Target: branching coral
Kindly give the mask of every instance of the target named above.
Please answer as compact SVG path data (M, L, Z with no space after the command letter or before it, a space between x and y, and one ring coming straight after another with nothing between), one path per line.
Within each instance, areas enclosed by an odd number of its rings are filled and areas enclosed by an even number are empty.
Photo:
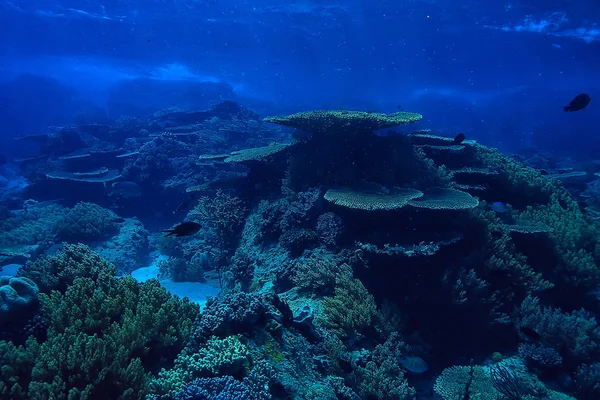
M351 276L351 268L345 264L339 265L332 253L315 250L303 259L297 262L294 275L292 276L292 280L298 289L312 293L328 295L332 293L335 287L336 281L344 277Z
M224 339L213 337L207 341L206 345L197 352L180 354L176 360L174 368L170 370L163 369L156 380L151 383L153 392L159 395L172 395L180 391L185 385L198 378L206 378L224 375L243 376L246 368L249 364L249 353L248 349L237 336L230 336Z
M24 212L17 214L11 214L5 219L0 217L0 247L8 247L16 245L27 245L44 242L53 239L56 233L58 223L63 219L67 211L66 209L60 206L53 204L41 206L32 201L25 201Z
M175 396L175 400L193 400L202 399L223 400L244 400L248 399L259 400L268 400L272 398L269 387L274 375L273 369L265 360L260 360L254 366L247 376L241 380L237 380L230 376L196 379L185 386L182 391Z
M229 334L242 333L254 329L254 325L263 318L265 313L269 310L269 305L264 295L257 293L250 293L237 292L228 294L217 300L208 301L201 315L196 324L192 339L192 348L198 348L207 340L214 335L222 337Z
M369 326L376 312L376 304L373 296L369 293L360 280L354 279L342 278L335 289L335 296L323 299L323 310L322 314L319 319L322 325L331 329L341 336L354 336Z
M115 267L102 258L88 247L81 244L66 244L63 249L54 256L41 258L33 262L29 262L19 270L19 276L23 276L32 280L37 284L41 292L48 293L52 290L56 290L63 292L72 284L75 278L80 277L86 277L93 278L105 271L112 273L115 271Z
M151 372L163 358L167 359L181 350L188 336L198 310L198 306L170 295L154 280L140 284L130 277L116 278L113 270L107 263L99 262L106 268L97 268L85 276L61 281L67 288L62 292L56 291L39 296L49 325L46 341L40 343L31 336L23 346L16 347L11 342L0 342L2 363L12 367L3 371L1 389L13 399L30 398L88 398L102 396L123 399L142 399L148 391ZM72 246L69 251L75 252L79 249L88 260L98 256L89 254L85 248ZM53 271L74 271L66 266L61 268L54 265ZM60 264L60 257L51 261Z
M332 212L328 212L320 215L317 220L316 230L319 236L320 241L327 246L331 247L335 247L340 236L342 235L344 227L342 218L336 214Z
M409 386L398 360L402 357L402 353L405 347L398 334L394 333L382 344L376 346L365 366L358 367L355 373L359 393L363 398L392 399L411 399L415 397L415 392L413 388Z
M237 197L233 197L220 190L218 190L214 198L205 197L201 197L197 206L192 210L191 214L199 216L203 220L209 222L215 229L218 235L223 241L225 245L230 246L244 225L246 211L241 200Z
M587 312L583 310L566 313L560 310L541 306L538 299L533 297L528 297L523 302L517 314L519 324L534 329L542 338L543 342L552 348L564 359L564 364L567 369L573 370L582 363L594 360L600 355L600 330L594 318Z
M551 194L549 203L545 206L529 207L519 216L523 219L543 224L551 228L550 236L554 242L557 256L560 260L556 273L558 279L571 286L580 287L592 287L600 282L600 269L596 263L594 256L598 240L600 229L596 224L592 224L582 213L576 202L569 197L558 194Z

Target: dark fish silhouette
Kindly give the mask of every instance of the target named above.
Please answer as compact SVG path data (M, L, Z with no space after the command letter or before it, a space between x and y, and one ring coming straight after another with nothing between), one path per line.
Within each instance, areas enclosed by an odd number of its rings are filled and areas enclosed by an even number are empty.
M460 144L465 140L466 136L465 137L464 133L460 133L453 139L454 144Z
M168 229L161 231L167 233L166 237L173 235L177 237L185 236L189 236L195 234L201 229L201 225L197 223L189 221L176 226L172 229Z
M528 339L536 342L541 340L541 335L533 329L529 327L525 326L521 326L519 329L520 333L522 334Z
M0 154L0 165L3 165L7 163L7 158L2 154Z
M176 207L176 208L173 212L173 214L175 214L188 208L189 205L192 200L192 197L190 196Z
M577 95L568 105L564 107L564 111L566 112L570 112L577 111L584 109L590 103L591 99L591 97L587 94L583 93L578 95Z

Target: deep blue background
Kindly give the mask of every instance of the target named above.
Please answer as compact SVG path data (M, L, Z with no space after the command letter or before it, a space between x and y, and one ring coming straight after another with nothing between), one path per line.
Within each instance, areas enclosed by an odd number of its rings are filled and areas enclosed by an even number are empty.
M600 157L600 3L596 1L526 1L496 2L443 0L401 1L362 0L295 2L287 1L191 0L118 1L15 1L0 0L0 89L2 138L41 131L49 124L68 123L77 112L106 109L112 118L120 111L109 106L116 86L124 81L147 76L161 81L219 82L228 83L241 102L267 114L317 108L350 108L391 112L401 105L405 110L421 112L425 117L424 125L454 135L457 131L508 151L533 144L553 152L563 152L578 157ZM561 108L582 90L594 98L588 109L577 113L564 113ZM20 77L23 73L40 75L51 79ZM6 151L11 142L0 143Z

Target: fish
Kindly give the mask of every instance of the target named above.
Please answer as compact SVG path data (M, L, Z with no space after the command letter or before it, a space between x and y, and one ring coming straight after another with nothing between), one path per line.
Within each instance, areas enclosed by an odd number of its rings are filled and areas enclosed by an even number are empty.
M581 110L587 107L591 100L591 98L588 94L582 93L578 95L566 106L564 106L564 111L567 112L572 112Z
M537 342L541 340L541 335L533 329L527 326L520 326L519 329L520 333L526 338L531 341L533 341Z
M494 202L489 206L493 209L492 210L498 213L504 213L508 211L508 208L506 204L502 202Z
M173 235L177 237L188 236L192 235L196 233L201 229L201 225L195 222L188 221L178 225L171 229L162 230L162 232L167 233L164 237L167 237Z
M179 204L173 212L173 214L175 214L188 208L189 205L193 198L191 197L193 196L189 196L188 198Z
M1 154L0 155L0 166L5 164L7 163L7 159L5 155Z
M402 110L402 106L400 105L395 106L398 108L396 109Z
M402 367L408 371L417 374L422 374L428 370L428 366L426 362L420 357L416 356L407 356L401 358L399 362Z
M464 133L460 133L453 139L453 143L456 144L460 144L465 140L466 136L465 137Z

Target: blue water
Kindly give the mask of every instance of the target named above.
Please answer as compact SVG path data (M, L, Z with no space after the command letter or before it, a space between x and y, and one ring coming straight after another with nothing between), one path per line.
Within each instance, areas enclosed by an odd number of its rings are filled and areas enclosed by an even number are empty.
M567 2L518 1L497 3L434 1L263 2L233 1L56 2L36 1L16 2L3 0L0 6L1 61L0 78L9 87L2 90L3 117L5 136L33 131L48 123L57 124L70 118L75 107L108 107L114 87L125 80L144 77L164 81L222 82L230 85L235 95L249 104L286 112L317 108L371 109L383 112L395 111L397 105L422 112L430 126L451 131L464 131L470 136L509 150L535 140L553 149L577 139L597 146L591 131L597 124L594 111L575 116L562 114L562 105L580 91L598 93L600 6L591 1ZM53 78L57 83L10 85L19 75L26 73ZM121 111L108 108L111 115Z

